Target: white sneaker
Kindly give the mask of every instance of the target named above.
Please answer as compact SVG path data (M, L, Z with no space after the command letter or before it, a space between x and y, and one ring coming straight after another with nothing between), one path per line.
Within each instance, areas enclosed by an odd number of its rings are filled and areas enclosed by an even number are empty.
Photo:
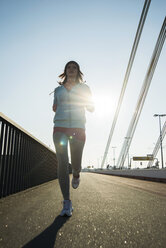
M72 213L73 209L71 200L64 200L63 203L63 208L60 214L60 216L62 216L67 215L68 217L72 216Z
M77 178L73 176L72 181L72 186L75 190L79 185L80 181L80 177Z

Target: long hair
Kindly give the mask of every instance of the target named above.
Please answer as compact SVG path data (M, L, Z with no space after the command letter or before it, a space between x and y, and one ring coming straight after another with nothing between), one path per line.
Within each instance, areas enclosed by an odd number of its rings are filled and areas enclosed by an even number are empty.
M66 70L67 70L67 66L72 63L73 65L74 63L77 67L78 73L76 79L76 83L83 83L83 74L80 69L80 67L78 63L74 61L69 61L65 66L64 71L63 73L59 75L59 79L60 77L62 81L58 82L61 86L62 85L66 83L67 79Z

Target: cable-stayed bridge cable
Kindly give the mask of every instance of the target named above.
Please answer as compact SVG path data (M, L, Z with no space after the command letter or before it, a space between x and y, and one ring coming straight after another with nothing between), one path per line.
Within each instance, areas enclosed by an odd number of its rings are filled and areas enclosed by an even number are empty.
M140 19L136 34L132 49L129 60L125 75L121 91L117 107L114 117L113 121L109 135L105 150L101 166L101 168L103 168L109 148L113 134L118 117L123 99L128 80L131 70L134 60L136 52L141 35L145 21L150 4L151 0L145 0L145 1Z
M158 138L155 146L152 153L154 159L155 158L156 158L158 152L160 148L160 135ZM163 140L166 134L166 120L163 126L161 134L162 136L162 140ZM152 160L151 159L148 163L147 167L150 168L152 165L154 161Z
M149 67L148 71L147 71L143 86L141 90L140 95L138 99L137 106L132 119L129 126L127 134L127 137L130 137L129 143L127 145L125 140L122 148L119 157L118 162L118 166L123 167L123 164L127 154L127 148L129 149L130 144L136 127L139 117L141 111L143 106L150 83L159 57L165 38L166 34L165 25L166 27L166 20L165 18L163 25L158 39L153 53L151 61Z
M140 92L134 113L132 118L127 132L126 137L130 138L128 141L128 142L125 140L122 147L118 160L117 166L120 168L122 168L127 155L128 150L129 148L134 134L139 118L144 104L148 91L154 72L160 55L166 36L166 19L165 17L163 24L158 38L154 49L150 63L144 80L143 85Z

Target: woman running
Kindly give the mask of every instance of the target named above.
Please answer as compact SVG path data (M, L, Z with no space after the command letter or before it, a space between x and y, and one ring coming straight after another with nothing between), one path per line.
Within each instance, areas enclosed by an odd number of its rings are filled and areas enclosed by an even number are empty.
M58 163L58 177L61 190L64 199L63 204L63 208L60 214L62 216L66 215L71 217L73 209L72 204L70 197L70 188L69 171L68 142L70 146L71 160L73 178L72 179L72 186L75 190L79 185L80 181L81 163L83 150L85 142L85 124L86 120L85 115L85 109L91 112L95 111L94 110L94 105L92 99L90 88L84 84L83 79L83 74L80 70L78 63L74 61L69 61L66 65L63 73L59 76L62 80L59 87L55 88L54 93L53 111L55 112L54 123L53 141L55 146Z

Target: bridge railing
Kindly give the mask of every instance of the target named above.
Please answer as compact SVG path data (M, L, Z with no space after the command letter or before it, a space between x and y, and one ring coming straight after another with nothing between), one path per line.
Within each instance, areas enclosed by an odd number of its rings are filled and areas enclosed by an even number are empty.
M43 183L57 178L57 161L55 152L50 149L26 131L8 118L1 113L0 114L0 198L26 189Z

